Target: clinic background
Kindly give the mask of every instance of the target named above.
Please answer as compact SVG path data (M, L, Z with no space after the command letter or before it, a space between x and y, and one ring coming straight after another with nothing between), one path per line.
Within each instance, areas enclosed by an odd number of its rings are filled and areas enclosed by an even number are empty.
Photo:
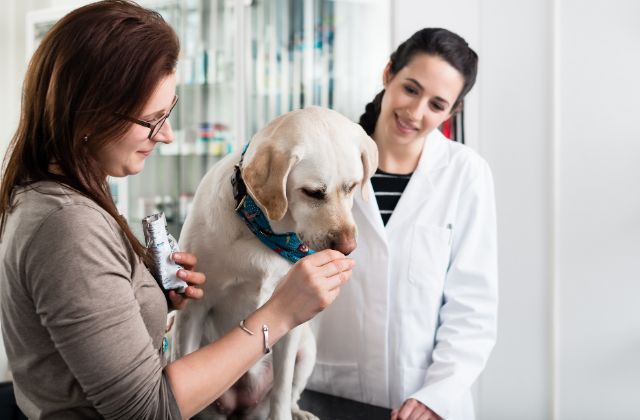
M388 0L387 27L363 28L357 35L363 48L378 49L385 58L395 46L419 28L430 26L444 27L461 34L480 55L480 76L466 103L466 144L480 152L492 166L496 187L499 235L500 303L498 341L488 365L474 388L478 420L523 419L587 420L592 419L640 419L640 304L640 275L636 265L640 258L640 131L637 126L640 109L640 2L633 0ZM78 1L52 0L3 0L0 21L0 150L3 154L18 122L21 82L27 64L25 16L30 11L53 7L73 7ZM0 380L6 380L8 373L4 349L0 345ZM376 31L388 31L390 43L371 42ZM379 78L379 90L384 61L363 76ZM383 0L334 0L355 3L376 3ZM373 96L362 97L362 108Z

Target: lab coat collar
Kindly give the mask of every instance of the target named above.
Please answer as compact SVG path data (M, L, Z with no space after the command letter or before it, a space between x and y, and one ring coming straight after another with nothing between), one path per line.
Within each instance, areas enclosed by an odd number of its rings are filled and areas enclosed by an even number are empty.
M422 152L417 167L399 201L385 229L379 212L379 208L370 181L366 186L369 190L369 198L367 202L356 196L355 203L358 208L365 216L371 228L386 242L387 232L404 223L402 222L425 203L433 189L432 178L434 173L449 164L450 157L448 143L449 141L437 128L425 138Z
M448 144L449 140L438 130L436 129L426 137L418 165L404 191L387 224L387 231L389 232L402 227L411 215L423 207L434 189L433 178L434 174L449 164L450 157Z
M418 165L414 174L426 174L427 178L429 178L431 174L449 164L450 154L448 145L451 140L447 138L437 129L436 129L426 137L425 141ZM415 177L419 179L423 177Z
M360 194L356 194L354 201L355 203L355 211L359 211L363 214L368 226L358 226L359 229L365 228L372 229L379 238L386 244L386 234L385 229L379 210L377 202L371 182L370 181L363 187L368 189L368 200L366 201L362 198ZM356 218L356 220L361 219L363 218Z

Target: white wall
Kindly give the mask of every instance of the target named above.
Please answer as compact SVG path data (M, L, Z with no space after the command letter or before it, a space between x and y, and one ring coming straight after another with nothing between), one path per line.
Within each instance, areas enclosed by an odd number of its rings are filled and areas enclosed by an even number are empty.
M552 77L551 1L528 1L508 2L493 0L483 2L480 15L481 37L480 51L482 92L480 101L481 129L480 151L488 160L494 172L497 198L499 234L500 301L498 342L485 374L480 381L481 396L478 413L481 419L551 419L552 404L551 315L551 191Z
M462 34L480 55L478 102L467 114L479 113L478 138L468 143L486 157L494 171L499 222L500 260L500 321L498 343L477 390L479 419L640 419L640 358L640 306L634 303L640 295L640 277L634 263L640 260L640 193L640 137L636 114L640 109L640 47L640 1L533 0L513 2L493 0L395 0L394 46L419 27L443 26Z
M390 38L391 34L389 22L390 4L385 0L369 0L365 6L360 2L346 1L335 2L334 11L336 17L333 49L334 59L333 69L334 87L335 91L340 93L333 95L333 108L352 120L357 121L365 107L382 88L382 74L373 70L385 67L391 52ZM369 32L367 42L378 47L371 49L353 48L361 45L360 34ZM370 31L373 26L376 31Z
M20 5L13 1L3 4L3 11L0 15L0 55L2 62L0 68L0 102L0 151L4 157L4 152L17 125L19 110L21 77L18 76L20 70L16 58L20 49L24 47L24 36L20 37L20 34L24 33L24 15L20 10Z
M26 24L27 12L45 9L52 7L65 7L72 8L77 5L89 2L91 0L4 0L0 5L2 9L0 15L0 55L2 62L0 69L0 125L0 157L4 157L5 150L17 126L20 108L20 98L23 78L28 62L26 43Z
M17 126L20 108L20 95L23 77L27 65L26 48L26 15L28 11L44 8L50 6L50 1L44 0L27 0L21 1L11 0L2 2L2 13L0 13L0 57L2 57L2 64L0 68L0 111L0 156L4 157L5 150Z
M597 1L564 0L558 2L559 28L557 43L559 51L558 91L557 194L558 351L558 418L575 419L607 418L623 420L640 419L640 276L638 268L640 257L640 100L640 2L635 0Z

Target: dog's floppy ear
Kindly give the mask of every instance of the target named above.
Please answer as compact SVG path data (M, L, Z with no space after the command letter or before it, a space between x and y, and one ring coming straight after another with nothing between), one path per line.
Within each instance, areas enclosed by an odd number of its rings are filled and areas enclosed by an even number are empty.
M363 133L360 148L363 167L363 178L361 184L361 191L363 200L368 202L368 193L367 182L376 171L378 166L378 150L375 141L367 135Z
M292 168L299 158L290 151L284 151L280 150L270 143L261 143L253 157L242 169L242 177L250 194L258 204L264 208L267 218L274 221L282 220L289 206L286 195L286 185L288 176Z

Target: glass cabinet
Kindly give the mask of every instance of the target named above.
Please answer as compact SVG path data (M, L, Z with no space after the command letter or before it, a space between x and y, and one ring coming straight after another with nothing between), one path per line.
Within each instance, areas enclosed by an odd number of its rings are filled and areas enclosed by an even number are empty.
M236 17L237 3L233 1L174 0L170 1L148 1L143 4L158 11L174 28L180 37L181 51L177 71L177 94L180 99L170 118L174 134L174 143L158 145L145 164L145 170L140 174L126 178L126 186L119 182L120 187L126 190L128 209L127 218L136 233L141 234L140 220L145 216L163 210L167 220L169 231L177 238L192 201L194 193L201 178L212 165L237 146L236 98L240 95L236 88L235 54L237 27Z
M121 179L111 179L112 192L120 210L137 234L142 237L141 218L159 210L165 212L170 232L177 238L199 182L209 168L228 153L241 147L268 121L289 110L315 105L333 108L356 121L365 106L382 87L381 73L390 52L390 0L147 0L140 3L159 12L174 28L180 37L181 49L177 72L179 101L170 118L175 138L172 144L158 146L147 160L143 173ZM58 10L31 12L28 37L32 43L31 52L46 29L65 13Z

